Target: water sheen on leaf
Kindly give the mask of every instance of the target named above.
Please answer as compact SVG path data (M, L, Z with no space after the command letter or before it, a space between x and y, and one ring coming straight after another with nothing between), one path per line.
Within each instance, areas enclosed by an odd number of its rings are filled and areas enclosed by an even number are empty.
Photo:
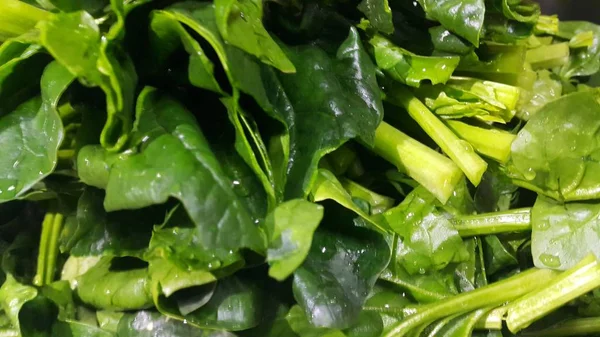
M354 227L347 229L343 232L332 232L328 230L320 230L315 233L310 253L304 263L294 274L293 287L294 296L303 310L311 324L316 327L343 329L352 326L357 320L368 295L379 275L388 264L390 256L390 248L382 236L365 228Z
M114 164L111 170L104 204L107 210L132 209L163 203L172 197L180 200L195 225L195 239L202 244L203 249L219 256L228 256L230 250L236 251L242 248L249 248L259 251L264 249L264 239L252 220L248 211L233 190L232 185L199 128L194 117L179 102L155 89L147 88L142 92L138 101L138 118L136 131L153 136L140 153Z
M557 200L586 200L598 198L600 193L600 140L597 131L600 126L600 104L596 92L580 92L567 95L547 104L532 117L526 125L518 134L512 145L511 159L508 165L508 173L517 185L528 188Z
M485 14L485 5L484 0L418 0L428 17L440 22L445 28L464 38L476 46L478 46L481 32L482 31Z

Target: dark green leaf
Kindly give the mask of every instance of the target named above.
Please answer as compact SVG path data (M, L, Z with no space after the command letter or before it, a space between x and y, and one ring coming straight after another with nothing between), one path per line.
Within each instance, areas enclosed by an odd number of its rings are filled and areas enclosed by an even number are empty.
M508 175L514 179L516 184L559 200L584 200L598 198L600 194L600 180L597 173L600 168L600 150L597 130L600 122L600 103L597 96L594 92L581 92L568 95L547 104L533 116L523 129L519 132L512 146L511 160L508 165Z
M206 330L202 330L177 320L171 319L156 312L148 311L139 311L132 314L127 314L121 318L118 324L117 333L117 337L213 337L222 336L215 332L211 332Z
M469 255L459 235L448 216L443 210L438 209L439 204L435 197L420 186L411 192L400 205L387 211L384 215L389 225L400 237L396 251L396 261L402 264L407 271L412 274L441 270L446 267L449 263L465 261Z
M388 0L362 0L360 4L358 5L358 9L364 14L374 28L386 34L390 34L394 32L394 26L392 20L392 12L389 6Z
M286 56L277 43L271 37L262 24L263 8L262 0L215 0L215 6L216 20L219 31L225 41L257 57L263 62L272 66L286 73L291 73L295 71L294 66Z
M331 232L327 230L317 231L314 236L311 250L305 262L294 274L293 289L295 298L304 310L312 326L341 329L351 327L358 320L362 307L377 278L389 262L390 250L388 245L382 236L365 228L354 227L347 229L343 232Z
M138 132L152 135L142 152L114 164L111 170L104 204L107 210L140 208L151 205L165 203L170 196L179 199L195 224L195 239L202 244L203 249L219 257L228 256L231 249L235 251L245 247L261 252L265 244L262 235L251 219L248 211L233 190L233 184L225 174L192 115L179 102L155 89L147 88L142 93L138 101L138 117L136 128Z
M455 54L460 55L464 55L470 53L474 48L473 46L448 30L442 26L437 26L429 29L429 33L431 37L432 42L436 52Z
M534 24L535 24L538 19L541 12L539 4L533 1L527 0L488 0L488 11L502 13L507 19Z

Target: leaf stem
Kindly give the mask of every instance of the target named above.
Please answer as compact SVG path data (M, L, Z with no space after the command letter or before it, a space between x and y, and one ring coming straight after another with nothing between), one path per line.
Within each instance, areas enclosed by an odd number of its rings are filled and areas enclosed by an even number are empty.
M547 283L559 274L554 270L533 268L529 270L493 284L435 302L418 307L415 313L389 328L382 336L385 337L401 337L405 336L412 330L424 324L428 324L442 318L459 313L464 313L477 309L501 304L516 299L541 286Z
M600 265L594 255L590 254L572 268L566 271L543 287L517 300L509 305L506 320L507 325L510 331L515 333L529 326L532 322L576 298L600 286Z
M487 163L480 156L476 154L472 146L467 142L461 139L451 130L433 113L418 99L407 89L400 86L393 86L387 93L387 99L390 103L404 107L410 115L435 142L458 166L472 183L477 186L481 180L483 174L487 168Z
M439 200L444 203L448 200L462 176L460 169L448 158L421 143L386 123L382 122L376 131L373 151L397 167L399 171L405 172L412 178L422 185Z
M46 269L46 262L47 254L49 243L50 238L52 234L52 229L54 218L54 213L46 213L42 223L42 231L41 235L38 255L37 264L36 274L33 280L33 284L37 286L42 286L46 279L45 273Z
M64 218L63 214L57 213L53 218L51 235L49 244L48 249L48 255L46 267L45 278L45 283L48 284L52 283L54 280L56 266L56 262L59 251L58 243L60 234L63 226Z
M525 332L519 335L525 337L562 337L591 335L600 333L600 317L592 317L590 318L582 318L569 320L558 324L549 328L538 331Z
M457 134L461 138L471 144L478 153L493 159L501 163L506 163L509 159L512 143L517 136L508 132L494 129L488 129L474 126L455 120L448 120L446 122L449 128Z
M527 231L531 230L530 212L531 208L522 208L505 211L463 216L453 219L456 229L462 237L485 235L503 233Z

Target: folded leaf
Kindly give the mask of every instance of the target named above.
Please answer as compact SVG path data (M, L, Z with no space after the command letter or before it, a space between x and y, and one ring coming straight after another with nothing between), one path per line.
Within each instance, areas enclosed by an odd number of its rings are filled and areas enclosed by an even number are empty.
M389 5L388 0L362 0L358 7L361 12L365 14L371 25L377 30L386 34L390 34L394 32L394 26L392 20L392 12Z
M478 46L484 20L485 10L485 5L484 0L469 0L465 1L459 0L418 0L428 17L439 22L447 29L464 38L476 46Z

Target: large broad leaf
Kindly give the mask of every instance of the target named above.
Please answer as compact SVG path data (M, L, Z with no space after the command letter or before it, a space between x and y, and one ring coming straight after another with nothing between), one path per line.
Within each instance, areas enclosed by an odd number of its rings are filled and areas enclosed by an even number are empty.
M137 78L133 64L129 58L112 40L122 33L123 19L121 11L116 11L118 21L111 29L107 37L101 36L100 30L94 19L89 13L81 11L65 14L61 13L53 16L48 20L41 22L38 26L40 33L40 42L56 60L87 85L100 87L106 94L107 116L106 124L102 132L100 141L103 146L111 150L119 150L126 142L131 130Z
M393 79L414 87L419 87L421 83L426 80L433 84L446 83L460 62L459 56L420 56L395 45L385 38L379 35L376 35L368 41L374 47L374 53L377 66L386 72Z
M508 172L518 185L528 188L558 200L585 200L598 198L600 194L600 177L598 173L600 169L600 141L597 130L600 126L600 104L596 92L582 92L571 94L549 103L536 113L519 133L512 145L511 159L508 165Z
M594 35L592 45L586 48L579 48L571 51L568 63L560 69L559 74L564 77L569 78L579 76L589 76L597 73L600 69L600 26L589 22L581 21L565 21L559 23L559 33L560 37L569 39L578 34L591 31Z
M320 230L315 233L311 250L305 262L294 274L293 287L294 296L304 311L311 324L316 327L343 329L351 326L356 323L366 299L379 275L388 264L390 256L390 248L382 236L365 228L352 227L346 229L342 232L332 232L328 230Z
M319 205L300 199L294 199L281 204L272 212L268 215L265 221L265 226L269 239L269 248L267 251L267 260L271 266L269 270L269 275L274 278L280 281L286 279L290 275L301 265L308 254L312 240L312 236L323 216L323 207Z
M447 29L464 38L476 46L478 46L485 16L485 5L484 0L418 0L427 14L427 17L438 21Z
M129 258L116 258L104 257L84 274L77 278L77 293L81 301L98 309L115 310L136 310L152 307L152 297L150 293L150 282L147 268L140 266L137 259Z
M408 195L400 205L387 211L384 215L390 227L400 235L396 249L396 262L401 263L410 274L414 274L440 270L446 267L449 263L465 261L469 256L462 240L449 217L441 208L436 198L422 187L419 186Z
M227 177L192 115L180 103L168 96L152 88L147 88L141 93L138 103L138 118L136 126L137 131L148 135L149 139L140 153L114 164L111 170L104 204L107 210L142 208L151 205L164 203L171 197L179 199L196 226L194 236L199 248L209 252L215 256L228 256L230 250L236 251L242 248L250 248L261 252L264 248L264 240L258 228L253 222L247 210L234 191L232 182Z
M58 102L63 93L75 78L64 67L54 61L45 68L41 82L42 98L32 98L7 115L0 117L0 144L5 150L0 159L0 202L13 199L21 195L32 187L36 183L51 173L56 166L58 149L64 136L64 129L57 111Z
M69 251L70 255L79 256L111 255L116 256L141 256L148 246L152 233L152 227L164 213L159 209L145 209L137 211L123 211L106 213L103 206L104 192L90 187L85 190L78 201L76 217L71 221L67 220L61 236L61 252Z
M262 0L215 0L215 6L216 20L219 30L225 41L257 57L263 62L270 65L284 72L290 73L295 71L294 65L290 61L277 43L272 38L262 24L263 10L263 4Z
M386 34L390 34L394 32L394 26L392 20L392 12L389 6L388 0L362 0L358 7L359 10L364 13L367 18L370 22L373 27L378 30Z
M291 113L290 134L290 159L288 170L286 193L286 198L301 197L307 194L316 177L317 164L322 156L334 150L352 138L358 138L370 145L374 138L374 132L383 116L383 111L381 99L382 95L376 80L375 67L363 47L358 32L353 28L346 39L338 49L335 56L314 45L306 45L287 48L286 52L296 66L297 74L283 74L278 77L290 103L286 109Z
M283 186L275 186L272 169L265 145L254 121L250 115L243 111L238 101L242 92L250 94L267 112L272 110L261 81L260 66L248 55L223 41L218 31L214 8L210 6L188 3L184 3L169 10L154 12L151 23L151 38L153 49L157 52L155 57L159 65L182 44L189 56L188 79L195 86L213 91L223 96L221 100L227 111L229 119L235 130L235 144L236 150L257 175L266 190L271 206L281 199ZM192 29L206 41L217 55L219 64L215 65L211 59L207 57L206 52L190 33L184 29L184 25ZM215 74L218 70L220 66L226 75L232 90L231 96L223 90ZM229 5L233 6L235 2L230 1Z
M540 268L548 268L564 270L572 267L591 252L600 257L600 247L598 243L600 239L600 205L588 203L575 203L559 204L550 199L539 196L533 208L531 216L532 226L532 255L536 266Z

